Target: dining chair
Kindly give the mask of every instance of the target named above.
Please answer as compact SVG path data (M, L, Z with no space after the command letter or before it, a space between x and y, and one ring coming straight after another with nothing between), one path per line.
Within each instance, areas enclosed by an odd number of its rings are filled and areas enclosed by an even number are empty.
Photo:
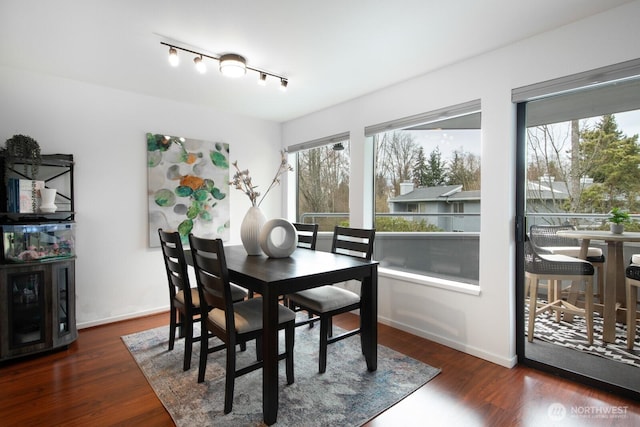
M169 351L173 350L176 336L176 329L179 330L178 338L185 338L185 345L183 371L190 369L193 341L198 340L200 336L194 336L193 323L198 321L200 314L200 300L197 288L191 288L181 237L178 232L166 232L160 228L158 231L168 282L170 297L170 324ZM237 286L232 287L232 297L234 301L242 301L246 295L246 290Z
M318 229L318 224L293 223L293 224L297 231L298 235L298 240L297 247L301 248L305 248L315 250L316 248L317 237Z
M332 319L334 315L352 311L360 308L360 296L354 292L332 285L325 285L319 287L306 290L287 295L290 307L299 308L313 315L314 317L296 323L296 327L320 320L320 339L319 372L323 374L326 370L327 354L327 345L360 333L360 327L333 337ZM351 228L336 226L334 230L331 252L365 259L371 260L373 252L373 245L375 237L375 229L367 229Z
M187 266L179 233L175 232L168 232L158 229L159 237L168 281L170 297L170 320L169 351L173 350L176 336L176 329L179 329L179 337L185 339L183 370L187 371L190 367L193 341L199 337L193 337L193 322L199 320L199 298L197 288L190 288L189 277L187 271Z
M636 326L637 322L638 288L640 288L640 254L634 254L632 258L631 263L625 270L626 301L627 317L626 315L627 335L627 349L632 350L635 344Z
M198 377L199 383L204 381L208 354L221 350L226 348L226 369L224 414L232 411L235 379L252 371L262 368L262 341L263 327L262 298L254 298L234 303L231 297L231 288L222 239L203 239L190 234L189 237L200 300L207 303L200 306L201 330L210 332L224 343L210 348L207 334L201 334L201 342ZM294 382L294 358L295 313L278 303L278 329L285 329L285 352L278 356L279 360L286 359L286 373L287 385ZM236 345L256 339L257 361L240 369L236 368Z
M594 267L590 262L565 255L557 254L538 254L528 237L525 241L525 276L526 286L529 290L529 314L527 335L529 343L533 341L534 325L536 316L545 311L550 310L556 312L556 321L560 321L560 314L580 315L585 317L589 344L593 344L593 281ZM561 295L561 284L562 280L573 281L583 281L585 285L585 308L580 308L564 300ZM540 279L548 281L550 289L548 300L539 302L537 297L538 287Z
M573 257L579 257L581 247L578 239L557 235L558 231L569 230L575 230L576 228L570 224L562 225L535 225L530 226L530 238L539 253L544 253L565 255ZM603 300L604 279L605 275L604 271L605 259L602 249L595 247L589 247L587 251L586 259L595 267L597 280L595 285L594 294L600 304ZM569 292L576 292L576 289Z

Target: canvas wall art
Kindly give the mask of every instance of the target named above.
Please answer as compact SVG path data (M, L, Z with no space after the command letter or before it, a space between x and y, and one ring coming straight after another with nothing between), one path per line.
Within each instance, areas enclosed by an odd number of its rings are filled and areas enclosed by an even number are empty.
M229 191L229 144L220 142L213 142L159 134L147 133L148 203L149 247L159 247L158 227L168 231L179 231L184 245L188 244L188 233L207 238L220 238L224 241L229 240L229 222L230 216Z

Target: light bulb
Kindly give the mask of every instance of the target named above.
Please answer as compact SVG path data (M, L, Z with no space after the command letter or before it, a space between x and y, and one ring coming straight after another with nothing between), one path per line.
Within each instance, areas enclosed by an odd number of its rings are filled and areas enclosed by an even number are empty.
M178 66L179 62L179 59L176 48L170 47L169 52L169 62L173 67Z
M202 74L206 73L206 66L203 60L202 56L198 56L194 58L194 61L196 70Z

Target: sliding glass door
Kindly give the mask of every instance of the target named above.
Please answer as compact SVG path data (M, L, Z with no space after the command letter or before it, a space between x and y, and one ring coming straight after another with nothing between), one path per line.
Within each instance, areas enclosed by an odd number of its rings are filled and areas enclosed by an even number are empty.
M634 221L624 226L627 232L640 231L640 85L640 60L579 75L516 90L513 96L518 105L518 126L517 255L517 341L519 361L619 392L640 395L640 345L636 341L635 350L626 350L626 327L623 316L617 317L615 342L604 342L602 332L604 305L604 291L598 287L613 286L605 282L604 271L613 256L603 240L592 239L589 243L589 259L595 267L593 298L594 343L589 345L584 316L557 315L548 311L528 313L548 302L558 299L584 310L586 298L584 285L575 281L541 279L537 294L531 295L528 280L533 277L530 251L525 251L525 244L536 253L534 259L563 260L545 255L558 253L579 259L581 238L559 240L564 248L560 251L536 242L531 234L532 226L551 234L562 228L585 232L601 230L608 232L611 209L616 208L629 213ZM624 243L622 255L626 266L634 253L640 254L640 243ZM628 302L618 294L620 308L638 310L637 301ZM534 315L532 339L527 339L529 315ZM598 264L595 255L601 255L603 263ZM550 291L557 287L556 297Z

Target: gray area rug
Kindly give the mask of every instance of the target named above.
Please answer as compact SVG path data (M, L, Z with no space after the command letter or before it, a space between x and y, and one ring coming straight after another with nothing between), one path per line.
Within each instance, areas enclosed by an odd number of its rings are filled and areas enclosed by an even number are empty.
M330 345L328 351L327 372L318 374L318 328L296 327L294 363L295 367L295 383L287 387L284 372L284 361L280 361L280 402L277 425L288 426L360 426L413 392L437 375L441 371L383 346L378 345L378 369L374 372L367 371L364 357L361 352L359 336L354 336ZM173 351L168 351L168 326L121 337L157 395L178 426L253 426L264 425L262 421L262 370L258 370L236 379L233 408L230 414L223 414L224 394L225 350L209 354L205 382L197 384L199 344L194 345L191 370L184 372L182 368L184 339L177 340ZM246 352L238 352L238 368L255 359L255 347L253 342L248 344ZM282 346L285 338L282 334L279 340Z

